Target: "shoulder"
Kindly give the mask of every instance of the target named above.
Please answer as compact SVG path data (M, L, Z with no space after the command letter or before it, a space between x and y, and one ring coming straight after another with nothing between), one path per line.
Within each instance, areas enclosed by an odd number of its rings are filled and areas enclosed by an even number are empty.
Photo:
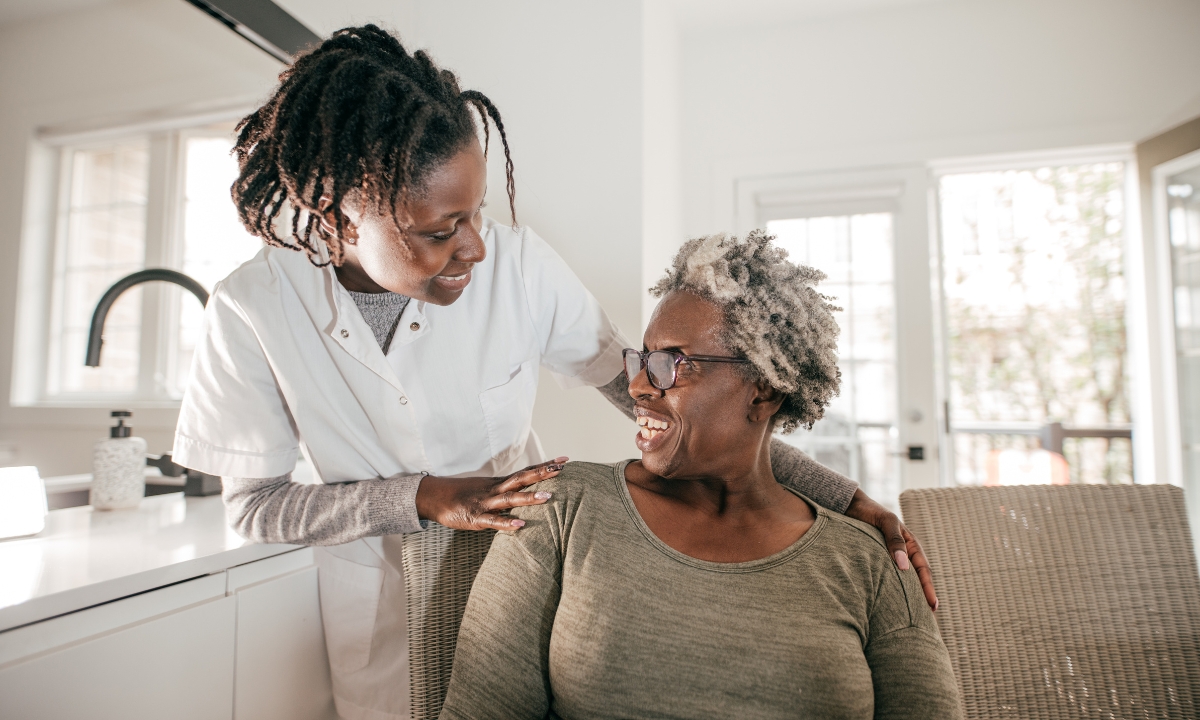
M915 569L900 571L888 551L882 535L876 527L820 508L819 512L826 520L822 543L828 556L838 558L845 571L857 575L871 596L868 600L871 636L875 637L906 627L918 627L937 635L937 627L931 611L925 601Z
M243 305L267 295L276 295L280 293L282 278L289 277L289 284L294 284L297 277L309 276L319 281L323 270L312 265L305 253L284 248L265 246L252 258L241 265L220 282L214 292L239 305Z
M510 262L520 273L559 257L550 245L531 228L527 226L514 226L504 223L498 222L490 218L485 218L481 234L484 238L485 244L499 266Z
M863 522L818 506L817 513L824 518L825 526L822 535L828 535L827 540L832 541L845 553L859 557L872 563L891 562L882 533L875 527Z
M616 475L620 463L610 464L582 462L568 462L560 473L555 477L530 486L529 491L546 491L552 493L553 499L545 505L531 506L524 510L536 512L540 508L547 508L553 505L561 506L568 511L574 511L581 503L597 501L603 499L619 499Z
M551 492L552 497L544 504L528 506L514 510L512 514L531 523L547 523L565 533L570 527L578 522L589 522L594 518L598 518L597 507L620 502L616 472L621 464L604 464L581 462L568 462L557 477L540 482L527 489L532 492L541 491Z
M543 567L557 566L565 555L569 537L591 535L588 526L605 521L611 513L605 513L603 506L617 500L615 477L616 465L574 462L567 464L557 477L529 486L528 492L547 491L553 496L543 504L520 507L513 510L510 515L526 521L526 525L514 533L501 533L492 552L522 552L532 557Z

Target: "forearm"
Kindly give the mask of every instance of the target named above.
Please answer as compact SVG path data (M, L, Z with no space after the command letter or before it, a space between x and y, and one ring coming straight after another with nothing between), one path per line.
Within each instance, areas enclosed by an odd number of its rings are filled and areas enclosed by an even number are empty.
M605 385L596 388L614 407L631 420L635 419L635 403L628 391L629 384L624 372L620 372L612 381Z
M243 537L261 543L290 543L310 545L337 545L365 537L419 531L421 527L415 506L415 497L422 475L411 475L349 483L308 485L292 482L289 474L275 478L223 478L223 500L228 524Z
M827 509L844 514L849 506L858 487L854 481L820 464L798 449L777 438L773 438L770 446L772 471L780 483L797 491Z

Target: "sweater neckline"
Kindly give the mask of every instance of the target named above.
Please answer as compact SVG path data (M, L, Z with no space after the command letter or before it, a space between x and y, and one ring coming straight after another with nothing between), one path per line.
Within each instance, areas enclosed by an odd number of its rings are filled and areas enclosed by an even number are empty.
M786 490L798 496L812 508L815 516L813 524L802 536L789 546L773 554L755 560L728 563L708 561L692 557L669 546L654 534L639 513L631 497L625 477L625 469L633 460L624 460L614 465L613 479L618 494L633 524L652 546L665 555L678 562L702 570L725 573L745 573L763 571L788 562L814 542L817 536L828 522L827 511L785 485Z

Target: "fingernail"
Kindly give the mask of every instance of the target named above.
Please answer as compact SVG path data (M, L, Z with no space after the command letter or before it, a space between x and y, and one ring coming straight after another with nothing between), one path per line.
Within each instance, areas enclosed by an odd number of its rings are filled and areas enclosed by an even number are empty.
M909 559L907 553L901 550L899 550L894 553L896 563L900 570L905 570L909 569Z
M566 463L569 459L567 456L562 456L554 459L554 462L560 464Z
M937 611L940 605L940 601L936 599L935 600L933 611L935 612Z
M517 519L513 519L510 521L510 525L517 528L522 527L526 524L524 520Z
M543 491L539 491L535 493L535 498L541 500L549 500L552 496L550 492Z

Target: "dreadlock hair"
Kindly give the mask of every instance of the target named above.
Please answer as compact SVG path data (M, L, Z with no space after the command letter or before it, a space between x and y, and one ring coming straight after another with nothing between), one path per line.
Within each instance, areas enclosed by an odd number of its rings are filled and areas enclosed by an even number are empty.
M341 206L348 193L360 192L376 204L376 212L389 214L402 232L396 210L421 193L426 175L477 138L472 110L478 113L483 126L485 157L490 136L488 118L495 124L505 153L508 200L515 224L515 190L512 161L503 122L495 105L481 92L461 90L455 73L437 67L423 50L410 54L393 35L371 24L339 30L315 49L301 55L279 75L280 84L269 101L238 124L235 149L240 171L230 191L245 228L271 245L305 251L314 266L342 263L343 237L348 223ZM287 202L293 207L289 241L276 234L275 222ZM335 229L332 233L320 223L321 210L332 213ZM329 251L325 261L312 237L314 230Z
M839 389L840 375L836 352L839 329L832 312L839 310L814 288L826 275L812 267L789 263L786 251L773 245L774 236L757 229L743 239L720 234L689 240L677 253L666 275L649 291L657 298L673 291L690 292L714 303L722 310L726 321L721 336L728 349L751 361L743 367L752 380L763 380L785 396L775 416L776 429L785 434L802 425L810 430Z

